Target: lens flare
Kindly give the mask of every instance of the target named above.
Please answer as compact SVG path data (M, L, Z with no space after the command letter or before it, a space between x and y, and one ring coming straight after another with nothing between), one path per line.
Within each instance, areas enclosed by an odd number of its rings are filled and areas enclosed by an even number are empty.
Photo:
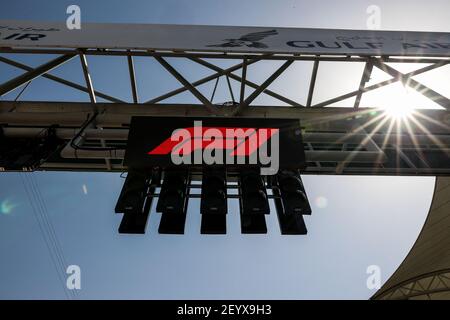
M405 119L409 117L410 117L413 112L414 108L409 107L401 105L397 105L399 106L395 106L388 108L385 110L387 115L392 118L397 119Z
M328 199L326 197L322 196L318 196L315 200L315 204L318 208L322 209L327 207L328 205Z
M9 199L5 199L5 200L1 202L0 207L1 213L5 215L7 215L11 214L14 208L17 207L17 204L13 204Z
M399 93L397 98L388 105L384 110L387 116L395 120L404 120L410 117L413 113L415 108L414 105L414 100L413 95L410 88L406 87L407 86L402 86Z

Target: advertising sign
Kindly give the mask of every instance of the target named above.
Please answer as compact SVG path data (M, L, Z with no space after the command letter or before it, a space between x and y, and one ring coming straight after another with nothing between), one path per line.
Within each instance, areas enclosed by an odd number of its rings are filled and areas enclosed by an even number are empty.
M200 167L206 165L224 165L230 168L260 167L262 174L269 175L277 173L280 168L301 169L305 167L305 157L299 120L289 119L218 118L132 117L124 163L127 167L138 168L189 166Z
M433 56L450 56L450 33L427 32L386 31L323 29L268 27L249 27L190 25L81 23L81 29L69 30L64 22L45 22L0 20L0 47L92 48L117 49L166 50L205 52L230 52L253 53L354 55Z

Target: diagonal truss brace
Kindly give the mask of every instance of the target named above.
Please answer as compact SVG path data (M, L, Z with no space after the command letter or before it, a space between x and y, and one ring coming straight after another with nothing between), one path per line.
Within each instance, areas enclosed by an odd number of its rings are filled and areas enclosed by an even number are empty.
M226 69L222 69L222 71L216 73L209 76L203 78L192 83L192 86L196 87L227 74L231 74L231 72L238 70L243 67L243 63L241 63ZM158 97L152 99L145 102L145 104L154 104L188 90L186 87L181 87ZM247 64L251 64L255 63L260 60L258 59L255 59L248 61Z
M402 80L396 76L392 78L372 85L371 86L365 87L360 90L356 90L339 96L316 104L312 107L324 107L330 105L334 103L339 102L352 97L357 96L360 92L365 93L388 85ZM450 61L442 61L426 66L422 68L403 74L403 78L406 82L412 77L444 66L450 64Z
M73 54L68 55L64 55L60 56L29 71L23 74L0 85L0 96L4 95L11 91L32 80L63 64L71 59L76 56Z
M48 73L43 73L45 74L40 75L45 78L67 86L87 93L89 92L89 89L83 86L71 81L58 77ZM0 56L0 61L7 64L26 71L31 71L34 69L29 66L7 58ZM125 101L116 98L103 93L98 91L94 91L95 95L108 101L118 103L125 103Z
M436 103L448 110L450 110L450 99L442 95L430 88L424 85L401 72L388 65L381 60L378 59L374 61L374 65L378 68L383 71L402 82L403 84L408 86L415 90Z
M232 73L235 70L223 69L199 58L190 57L189 59L217 72L218 73L227 75L231 78L248 86L254 89L258 89L259 85ZM263 92L264 93L285 103L291 106L300 107L304 106L299 103L287 98L268 89L264 89ZM246 66L257 61L252 60L246 64ZM243 68L243 63L238 65Z
M255 90L246 98L242 104L238 104L240 105L233 111L232 115L234 116L239 114L242 110L243 109L247 107L274 81L291 65L294 61L291 60L284 63L267 79Z
M173 67L165 60L163 58L155 56L154 58L170 73L194 95L199 101L203 103L208 110L212 113L216 115L220 113L219 109L215 106L201 93L187 80Z

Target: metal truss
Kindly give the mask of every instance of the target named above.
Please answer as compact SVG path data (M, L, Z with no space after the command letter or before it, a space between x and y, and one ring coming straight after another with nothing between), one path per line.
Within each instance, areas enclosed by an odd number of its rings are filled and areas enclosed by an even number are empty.
M411 299L432 300L438 299L439 300L447 300L450 296L450 269L444 269L415 278L405 281L377 295L372 299L381 300L407 300Z
M0 96L28 84L39 76L86 93L91 103L0 101L0 123L6 136L32 136L48 126L57 125L57 135L69 142L60 153L42 165L42 170L76 170L121 171L127 170L122 163L129 123L131 115L206 116L276 117L299 118L304 129L304 140L308 166L304 172L318 174L382 174L441 175L450 173L450 99L412 78L450 64L449 57L416 57L301 55L217 53L205 52L183 52L101 49L26 49L0 48L0 54L20 54L24 55L53 54L57 57L37 67L33 67L0 55L0 62L25 71L21 75L0 84ZM407 123L389 120L386 114L376 109L360 108L362 95L399 81L441 106L444 110L418 110L414 121ZM88 67L88 56L122 56L128 67L132 101L124 101L95 89ZM313 103L320 63L332 61L341 63L364 62L365 66L357 88L353 91L318 103ZM180 87L145 101L141 101L136 82L134 58L138 56L155 60L180 83ZM297 61L310 61L313 65L309 83L304 88L308 95L305 103L295 101L269 89L270 85ZM166 59L176 58L190 61L215 72L192 83ZM85 79L84 86L51 74L52 70L77 57ZM260 84L248 80L248 66L267 60L283 61L281 65ZM225 105L212 103L218 80L223 77L227 80L230 102ZM166 104L164 100L188 91L199 100L200 104ZM256 106L252 103L263 93L288 106ZM95 119L76 144L87 148L74 149L72 141L89 116L95 115ZM407 73L400 72L387 63L422 63L423 67ZM377 68L389 75L390 79L368 86L373 68ZM216 81L211 99L205 96L197 87L212 81ZM231 67L223 68L209 61L215 59L230 59L237 62ZM354 97L356 102L347 108L332 108L333 104ZM239 82L240 89L236 100L229 79ZM97 103L98 98L104 99L109 103ZM252 88L251 94L246 95L247 88Z

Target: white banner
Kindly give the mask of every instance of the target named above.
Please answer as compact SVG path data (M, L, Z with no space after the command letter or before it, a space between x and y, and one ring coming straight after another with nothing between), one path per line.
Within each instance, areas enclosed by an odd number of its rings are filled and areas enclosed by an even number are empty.
M65 23L0 20L0 47L89 48L200 51L255 53L355 55L426 56L450 57L450 33L424 32L382 31L291 28L179 25L143 24L111 24L81 23L81 30L68 30Z

